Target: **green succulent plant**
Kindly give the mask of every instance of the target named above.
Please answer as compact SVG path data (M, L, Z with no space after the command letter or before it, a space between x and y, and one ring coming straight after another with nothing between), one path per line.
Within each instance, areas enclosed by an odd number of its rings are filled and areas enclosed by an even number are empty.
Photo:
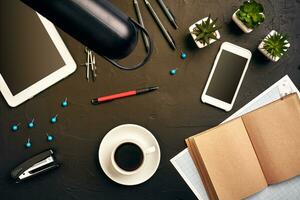
M206 45L204 44L210 45L210 39L218 40L217 36L215 32L221 28L216 24L217 20L217 18L213 20L211 20L211 16L209 14L209 17L205 20L204 20L199 24L195 24L196 27L193 29L192 34L196 35L196 39L194 40L198 41L204 45Z
M276 57L282 57L289 47L289 43L287 39L288 39L287 35L284 35L276 32L275 34L267 36L264 40L264 44L263 47L273 58Z
M263 13L264 11L262 4L258 3L254 0L250 0L245 2L241 5L239 10L236 15L237 15L238 19L242 21L247 27L252 29L256 27L261 23L264 21L265 17Z

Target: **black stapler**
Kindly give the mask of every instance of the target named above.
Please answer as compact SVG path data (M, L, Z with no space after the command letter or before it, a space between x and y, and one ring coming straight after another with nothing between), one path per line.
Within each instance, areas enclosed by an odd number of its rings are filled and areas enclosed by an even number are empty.
M24 180L32 177L39 174L55 168L59 167L59 165L55 160L54 153L52 149L48 150L38 154L24 162L14 169L11 173L11 177L18 183Z

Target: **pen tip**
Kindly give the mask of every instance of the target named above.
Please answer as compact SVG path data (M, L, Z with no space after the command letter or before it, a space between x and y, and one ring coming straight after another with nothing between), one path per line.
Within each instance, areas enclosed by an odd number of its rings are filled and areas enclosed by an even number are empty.
M91 102L93 105L98 105L99 103L98 99L92 99Z
M175 19L171 21L173 22L172 23L175 29L178 29L179 28L177 23L176 23Z

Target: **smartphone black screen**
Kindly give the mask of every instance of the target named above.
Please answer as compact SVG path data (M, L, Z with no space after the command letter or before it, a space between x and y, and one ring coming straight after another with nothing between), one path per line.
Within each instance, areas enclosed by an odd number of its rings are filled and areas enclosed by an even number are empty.
M241 78L247 62L247 59L238 55L232 53L225 50L224 49L221 53L220 57L209 85L206 93L207 95L215 98L230 104L232 102L233 98L238 86L239 82Z

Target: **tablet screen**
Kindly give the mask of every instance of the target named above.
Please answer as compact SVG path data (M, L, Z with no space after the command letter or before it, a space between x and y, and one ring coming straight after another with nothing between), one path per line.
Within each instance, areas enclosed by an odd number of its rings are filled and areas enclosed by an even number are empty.
M15 95L59 69L65 65L65 63L35 11L28 7L19 0L8 0L4 1L0 1L0 42L1 46L0 53L0 72L12 94Z

